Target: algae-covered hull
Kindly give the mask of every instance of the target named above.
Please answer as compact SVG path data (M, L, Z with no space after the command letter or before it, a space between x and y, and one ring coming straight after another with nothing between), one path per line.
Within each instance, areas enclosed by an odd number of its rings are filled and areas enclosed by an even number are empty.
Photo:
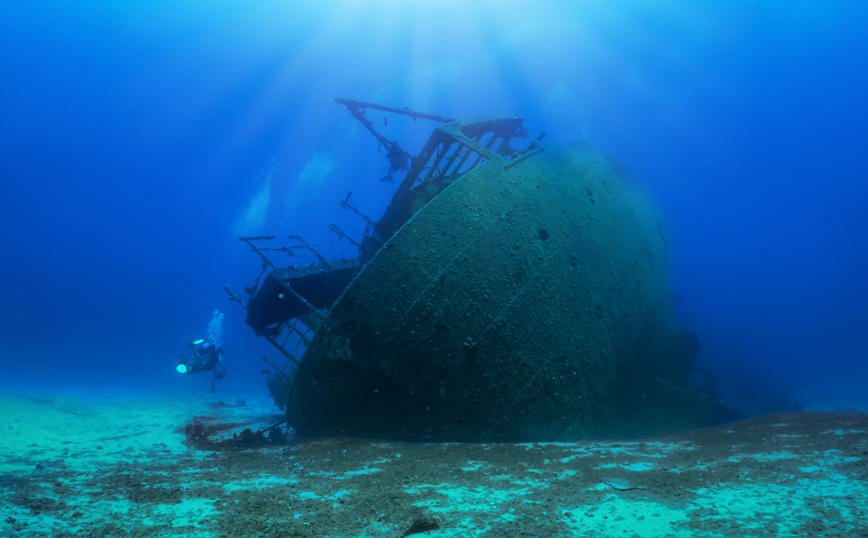
M301 433L311 435L355 434L394 437L480 440L572 438L620 431L626 418L691 424L700 419L701 406L686 387L692 357L690 340L671 328L667 265L667 227L657 207L628 184L608 159L583 144L562 147L539 144L546 150L519 161L493 159L461 176L412 216L361 270L320 324L293 378L287 409L288 421Z

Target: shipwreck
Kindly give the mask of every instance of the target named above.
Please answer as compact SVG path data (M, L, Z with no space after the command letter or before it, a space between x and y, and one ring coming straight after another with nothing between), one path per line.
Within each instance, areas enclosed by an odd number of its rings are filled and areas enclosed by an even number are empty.
M393 438L482 441L571 439L607 435L633 435L700 425L713 420L718 410L714 397L690 387L688 378L698 347L695 335L673 326L667 255L669 232L663 215L653 202L630 183L612 161L581 141L564 147L528 139L523 119L514 115L456 119L346 99L336 99L379 141L397 189L379 218L371 218L344 198L339 204L366 223L362 237L354 237L332 225L332 230L359 252L352 259L330 259L300 235L243 237L264 268L244 298L225 289L247 312L246 323L287 357L287 365L270 370L269 389L286 411L289 424L302 436L359 435ZM435 125L427 142L415 156L379 132L367 116L373 111L427 120ZM274 260L286 254L310 260L302 265L282 265Z

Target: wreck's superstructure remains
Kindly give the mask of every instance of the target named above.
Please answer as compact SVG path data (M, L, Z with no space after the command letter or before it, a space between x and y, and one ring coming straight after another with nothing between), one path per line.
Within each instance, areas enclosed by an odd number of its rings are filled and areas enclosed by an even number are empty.
M672 328L667 256L668 231L660 211L628 183L610 161L583 143L561 148L535 140L520 151L510 146L513 139L524 137L521 117L501 116L460 120L338 99L386 147L391 176L404 174L388 207L377 221L364 216L345 199L342 205L368 221L364 236L356 240L335 227L335 232L358 245L359 257L349 260L328 260L297 235L284 247L263 247L269 237L243 238L263 260L263 273L248 290L250 300L231 295L247 308L247 323L299 366L284 378L286 415L297 432L310 435L356 434L392 437L479 440L569 438L634 431L632 424L692 425L702 420L708 404L688 388L687 378L696 348L694 339ZM380 134L364 115L371 108L441 122L415 158ZM267 256L268 249L311 252L318 262L302 267L276 267Z

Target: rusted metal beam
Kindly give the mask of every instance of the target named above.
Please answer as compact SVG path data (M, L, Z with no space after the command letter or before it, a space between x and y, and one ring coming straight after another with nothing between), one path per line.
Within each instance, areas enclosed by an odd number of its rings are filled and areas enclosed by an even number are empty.
M544 151L544 148L540 146L533 142L527 149L523 151L514 158L507 163L505 167L509 168L530 157Z
M265 255L258 246L254 245L252 241L259 239L270 239L274 236L257 236L255 237L250 237L240 238L240 240L245 242L251 249L254 252L262 259L263 263L269 266L273 269L276 267Z
M240 296L237 295L232 292L227 285L224 285L223 288L230 297L230 300L233 301L238 302L243 308L247 309L247 305L243 301Z
M349 204L349 199L352 193L351 191L347 196L346 199L340 202L340 206L351 211L365 220L368 226L372 226L376 223L366 215L362 213L355 207Z
M287 239L293 239L298 241L302 243L302 245L315 255L318 260L323 263L327 262L327 258L314 248L315 244L310 244L299 235L290 235ZM295 248L301 248L300 246Z
M292 354L285 350L283 346L279 343L272 337L268 335L262 335L265 339L271 343L274 347L280 351L297 366L300 366L300 363Z
M271 235L265 235L263 236L253 236L243 237L239 238L240 241L247 242L259 240L270 240L275 238L275 236Z
M335 101L339 104L346 106L352 113L353 109L364 109L368 108L408 116L417 119L426 119L445 123L455 121L455 119L448 117L414 111L408 108L399 108L386 106L344 98L336 98Z
M350 237L349 235L344 232L333 223L330 223L328 226L330 230L337 234L341 239L345 239L351 243L358 248L361 249L361 245Z

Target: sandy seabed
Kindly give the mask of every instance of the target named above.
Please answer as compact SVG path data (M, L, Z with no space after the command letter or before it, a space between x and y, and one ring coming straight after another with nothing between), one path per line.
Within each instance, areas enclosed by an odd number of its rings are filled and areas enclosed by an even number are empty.
M246 446L230 440L247 427L254 432L282 420L282 415L264 399L208 398L180 397L93 398L0 394L0 537L405 537L750 537L868 537L868 414L805 412L767 416L661 438L627 441L509 444L406 443L340 438ZM185 428L196 416L209 434L204 442L188 442Z

